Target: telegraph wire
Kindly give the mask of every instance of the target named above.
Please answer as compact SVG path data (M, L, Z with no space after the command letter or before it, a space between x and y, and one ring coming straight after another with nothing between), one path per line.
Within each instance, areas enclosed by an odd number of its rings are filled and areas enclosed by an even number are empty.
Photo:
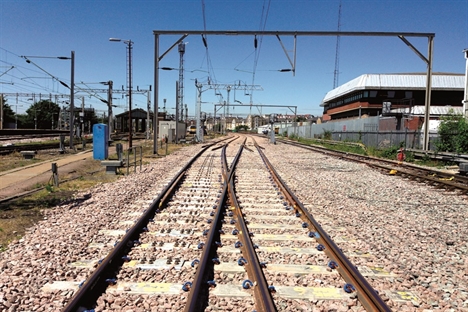
M261 49L263 40L263 36L260 36L260 38L259 43L257 38L255 35L254 42L255 54L253 67L252 76L252 83L250 84L254 85L255 83L255 78L257 69L258 61L260 54ZM268 1L268 5L266 9L266 14L265 11L265 1L267 0L264 0L262 8L262 12L260 22L259 30L263 31L265 30L269 12L271 1L271 0ZM250 94L250 104L252 104L253 92L253 90Z
M216 75L215 75L209 51L206 33L207 29L206 24L206 12L205 8L206 8L204 0L201 0L202 7L203 25L205 34L202 35L202 40L205 47L205 51L207 67L208 75L208 84L212 83L210 82L217 83ZM215 90L215 93L217 93L217 90Z

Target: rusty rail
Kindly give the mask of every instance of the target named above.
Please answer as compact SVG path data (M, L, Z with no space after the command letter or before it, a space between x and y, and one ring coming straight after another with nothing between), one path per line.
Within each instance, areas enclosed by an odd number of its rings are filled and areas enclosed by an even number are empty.
M183 179L187 170L195 161L199 157L210 147L216 143L204 147L193 157L186 164L176 175L152 203L146 211L135 224L124 236L121 241L117 244L109 255L103 259L95 271L88 277L62 311L67 312L83 311L83 308L92 309L100 295L105 292L108 285L116 282L115 278L124 261L122 257L128 254L129 250L133 247L135 243L144 229L150 221L159 210L170 194L174 192L178 185Z
M232 205L231 210L234 212L236 228L238 229L238 235L239 239L242 244L240 248L243 256L247 262L244 266L247 272L247 274L254 284L253 290L255 306L256 306L256 311L265 312L277 311L277 309L272 298L268 284L265 277L254 247L250 237L250 233L245 222L242 211L235 195L234 179L229 179L229 197ZM242 152L244 145L242 145L240 152Z
M228 181L232 180L233 172L236 165L241 154L242 149L240 149L232 163L229 169L226 157L227 144L223 146L221 158L223 170L223 176L224 180L222 192L217 204L216 211L212 224L206 238L204 247L190 291L184 311L187 312L195 312L203 310L208 301L209 289L211 287L215 287L215 284L210 283L214 270L214 264L211 260L214 256L218 247L216 241L220 241L220 231L224 217L225 205L227 200L228 188Z
M273 167L254 139L254 144L268 169L284 195L288 203L293 207L295 212L300 214L301 219L304 221L310 231L309 234L316 238L318 243L324 247L324 251L330 259L336 263L335 269L339 272L348 285L354 288L357 294L358 299L367 311L392 311L384 302L373 288L342 252L329 236L287 186Z
M371 167L376 168L390 172L392 169L395 175L407 175L423 179L432 183L444 184L451 189L460 189L465 195L468 191L468 177L438 170L434 170L427 168L404 162L400 162L392 160L357 154L346 152L336 151L316 146L312 146L295 142L283 140L279 140L280 142L309 150L318 152L342 158L351 161L365 164ZM385 163L386 165L379 164L375 162Z

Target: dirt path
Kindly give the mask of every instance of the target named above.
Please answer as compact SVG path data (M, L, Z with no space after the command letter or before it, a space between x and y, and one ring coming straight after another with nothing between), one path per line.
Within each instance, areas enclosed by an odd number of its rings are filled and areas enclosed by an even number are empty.
M87 152L87 153L71 155L65 155L61 156L22 168L18 168L5 172L0 173L0 199L3 199L18 195L45 185L50 181L52 176L51 167L53 162L57 163L58 169L59 181L69 178L74 174L82 175L88 170L93 170L93 171L101 169L99 164L92 159L92 153Z

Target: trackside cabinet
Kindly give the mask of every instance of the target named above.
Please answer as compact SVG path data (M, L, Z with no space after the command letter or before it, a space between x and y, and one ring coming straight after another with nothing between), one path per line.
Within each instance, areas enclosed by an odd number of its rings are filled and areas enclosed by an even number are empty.
M93 158L96 160L103 160L108 158L108 126L105 124L94 124L93 127Z

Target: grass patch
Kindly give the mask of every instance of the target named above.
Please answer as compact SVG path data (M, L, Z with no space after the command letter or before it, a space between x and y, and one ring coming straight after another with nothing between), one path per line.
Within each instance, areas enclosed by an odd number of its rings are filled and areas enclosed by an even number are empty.
M20 168L44 161L48 159L52 159L54 157L50 157L50 155L44 154L37 154L35 158L33 159L28 160L23 158L23 156L17 151L13 153L8 155L4 155L0 156L0 172L6 171L17 168Z
M363 155L368 155L368 151L363 144L348 142L342 142L323 140L311 139L303 138L299 138L296 140L300 143L318 145L322 146L328 149L333 150L344 152L353 153Z
M89 158L74 169L65 172L60 167L58 171L59 179L59 186L55 187L50 183L36 183L33 188L41 188L43 189L26 197L21 198L4 203L0 203L0 251L4 251L11 242L19 239L23 236L27 229L39 221L43 219L43 209L49 209L72 200L76 200L76 193L82 191L86 191L97 184L113 182L122 177L126 172L126 168L121 168L121 174L117 175L110 175L105 173L105 169L100 163L100 161ZM0 157L0 171L4 171L60 157L65 157L68 155L50 154L39 152L35 159L31 160L24 160L19 152L9 155ZM135 141L134 146L142 146L143 164L148 164L154 160L152 139L144 141ZM169 155L187 145L188 144L167 144L167 155ZM164 143L162 147L158 145L158 157L164 157L166 154L166 146ZM114 145L109 148L109 158L117 159ZM137 162L140 158L139 149L137 149ZM134 155L130 155L130 163L134 160ZM132 173L133 167L128 170Z
M374 147L366 147L362 144L350 144L346 142L332 142L321 140L298 138L297 141L306 144L313 144L322 146L331 150L334 150L381 158L393 160L397 160L397 155L400 148L401 147L393 146L383 149L378 149ZM427 155L424 157L419 159L415 158L414 153L405 150L406 159L405 157L405 162L412 163L423 166L441 168L448 166L456 165L455 163L448 161L443 161L433 160Z

